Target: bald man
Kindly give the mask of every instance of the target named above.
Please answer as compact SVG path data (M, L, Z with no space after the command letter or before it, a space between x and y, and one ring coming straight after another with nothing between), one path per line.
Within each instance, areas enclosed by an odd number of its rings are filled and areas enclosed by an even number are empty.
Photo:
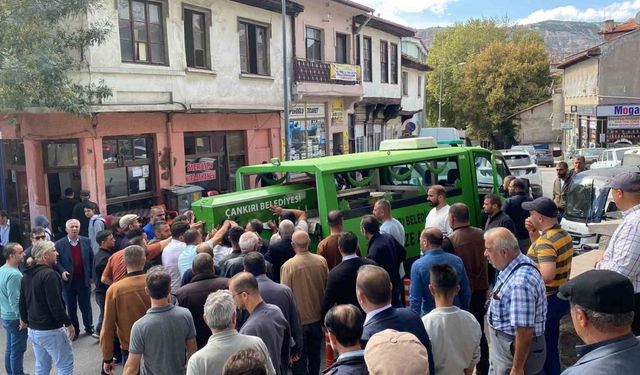
M305 231L295 231L292 237L292 244L296 255L283 264L281 271L281 283L291 288L298 307L303 328L303 347L300 360L293 363L294 373L302 372L317 375L320 369L320 356L322 341L324 337L322 329L322 305L329 272L325 258L309 252L310 237Z

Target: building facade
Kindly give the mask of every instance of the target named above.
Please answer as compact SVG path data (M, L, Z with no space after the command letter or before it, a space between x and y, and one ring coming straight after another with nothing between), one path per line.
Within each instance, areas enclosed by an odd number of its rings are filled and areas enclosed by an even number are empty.
M303 159L350 152L347 129L348 113L353 111L353 104L361 99L364 94L358 50L358 41L353 22L355 16L365 13L372 13L373 9L347 0L319 2L312 0L303 0L298 2L306 9L295 20L292 55L293 59L293 79L292 102L287 133L289 149L288 159Z
M234 191L236 169L242 165L259 163L281 153L281 116L283 108L283 56L280 7L280 1L226 0L153 1L139 0L104 1L104 6L88 17L88 21L106 19L119 27L104 44L85 50L83 66L76 74L76 79L85 84L102 80L113 90L113 97L92 107L93 114L89 119L66 114L34 110L17 115L14 122L7 120L1 123L3 166L2 188L3 206L28 227L31 218L40 213L52 218L57 204L67 187L88 190L102 213L117 214L163 202L162 189L170 185L193 184L202 186L205 193ZM295 18L304 8L298 4L288 1L288 19Z
M426 125L424 109L425 105L425 97L426 73L433 70L426 63L426 58L428 51L420 38L410 37L403 37L401 43L401 85L402 95L400 117L401 127L393 134L397 137L408 134L411 126L407 130L407 121L412 122L416 128L415 134Z
M568 57L557 67L563 70L563 94L564 100L563 147L565 151L576 148L595 147L605 147L620 141L627 141L635 144L640 142L640 113L635 110L640 102L640 74L637 56L640 46L640 30L636 29L611 39L599 45Z
M350 141L355 152L360 152L377 150L381 141L388 138L393 138L396 131L401 125L400 115L402 95L401 78L401 38L415 35L414 30L371 15L361 15L355 18L355 23L359 30L358 36L359 52L361 57L362 77L364 93L362 99L354 105L354 112L350 120Z

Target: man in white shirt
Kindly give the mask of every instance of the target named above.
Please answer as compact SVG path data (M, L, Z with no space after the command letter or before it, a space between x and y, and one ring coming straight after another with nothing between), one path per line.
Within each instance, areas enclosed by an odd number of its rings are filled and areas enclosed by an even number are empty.
M177 290L181 285L181 277L178 265L179 256L187 246L184 240L184 234L190 227L188 223L182 222L176 222L171 225L172 240L164 249L162 253L162 263L166 271L171 277L171 294L175 294Z
M445 235L451 232L448 221L449 206L446 201L446 193L445 188L441 185L433 185L428 189L427 199L430 205L433 207L429 212L426 218L425 224L425 228L430 227L435 227L441 230L444 236Z
M396 219L392 217L392 212L390 202L385 199L380 199L374 204L373 215L382 223L380 227L380 232L389 234L393 237L403 246L405 245L405 232L402 223Z
M481 330L479 324L472 314L453 305L453 301L460 289L459 279L454 268L448 265L435 265L431 268L429 289L434 298L436 308L422 318L423 323L432 343L434 364L436 373L447 374L460 374L471 375L480 358L480 350Z

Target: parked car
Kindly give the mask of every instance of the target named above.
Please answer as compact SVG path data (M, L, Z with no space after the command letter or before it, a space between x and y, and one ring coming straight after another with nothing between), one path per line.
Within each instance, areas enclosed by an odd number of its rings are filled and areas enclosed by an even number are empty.
M636 149L632 149L632 150L625 151L622 162L622 166L640 166L640 148Z
M598 244L601 236L592 232L588 229L588 224L621 219L622 215L612 198L608 184L617 174L628 172L640 173L638 167L623 167L618 167L595 169L581 172L574 176L567 192L567 206L561 224L563 228L572 236L574 249L586 244Z
M536 149L536 164L540 166L554 167L554 158L551 152L551 150L545 149Z
M519 178L525 178L529 180L532 196L535 198L539 197L543 195L542 180L541 172L527 151L510 149L511 150L501 150L499 151L504 158L512 175Z
M534 146L532 145L515 145L511 147L511 150L515 150L526 151L530 156L530 157L534 164L536 164L537 160L536 150Z
M622 147L624 148L605 149L599 159L591 165L590 169L610 168L622 165L622 160L625 152L629 150L637 149L639 147Z

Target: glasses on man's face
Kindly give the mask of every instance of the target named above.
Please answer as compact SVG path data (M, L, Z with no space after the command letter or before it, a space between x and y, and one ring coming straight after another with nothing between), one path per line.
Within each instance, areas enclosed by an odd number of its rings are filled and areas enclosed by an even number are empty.
M233 294L232 293L232 298L234 298L239 295L243 293L246 293L246 291L240 291L240 292Z
M40 235L38 236L33 236L33 239L36 240L42 240L46 239L46 235Z

